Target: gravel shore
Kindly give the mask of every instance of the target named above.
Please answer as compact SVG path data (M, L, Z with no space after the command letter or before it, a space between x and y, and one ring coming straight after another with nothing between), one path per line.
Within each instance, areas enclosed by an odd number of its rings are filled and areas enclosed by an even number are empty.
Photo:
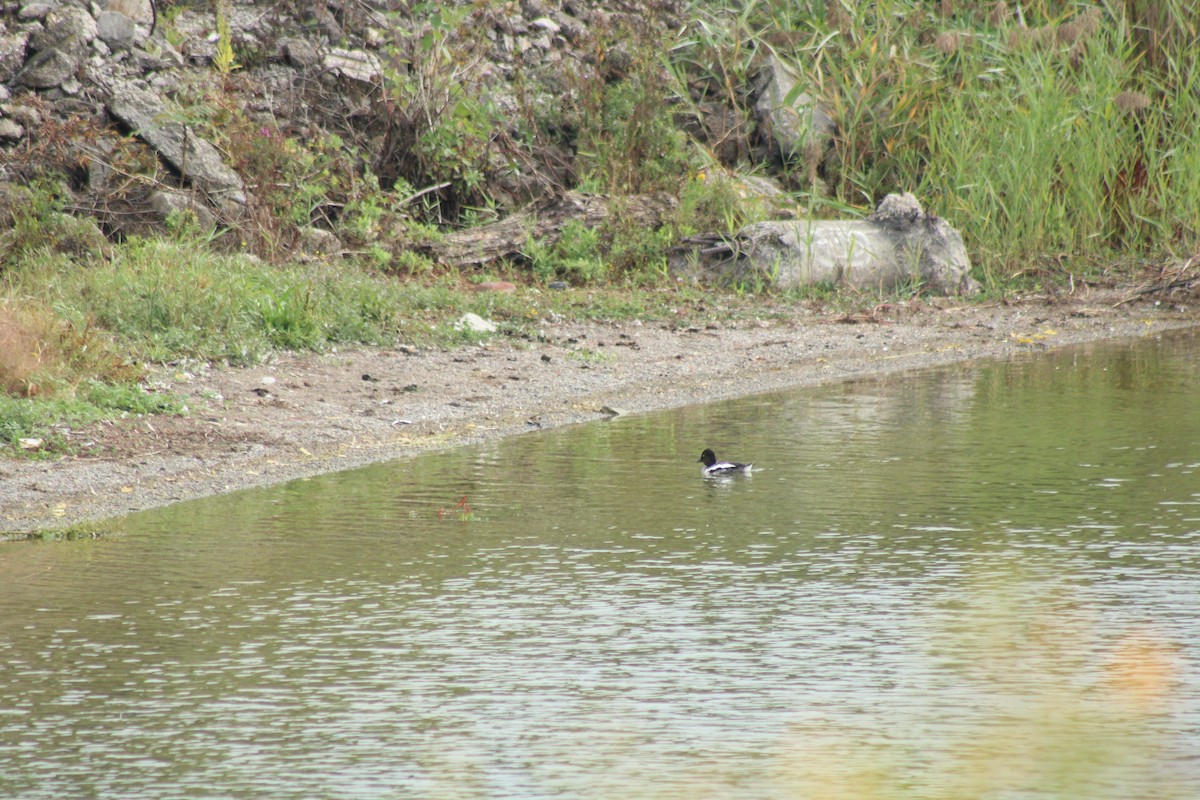
M683 327L660 322L548 323L531 339L498 338L479 346L452 350L374 349L299 356L285 354L252 368L162 367L152 377L187 398L190 413L182 416L127 419L65 432L78 452L55 460L0 460L0 536L15 537L106 519L187 499L240 490L538 429L767 391L854 379L975 359L1012 357L1094 341L1151 335L1200 323L1200 309L1164 303L1126 303L1111 291L1051 300L1040 298L1001 304L971 305L950 301L889 304L864 315L826 314L802 310L790 319Z

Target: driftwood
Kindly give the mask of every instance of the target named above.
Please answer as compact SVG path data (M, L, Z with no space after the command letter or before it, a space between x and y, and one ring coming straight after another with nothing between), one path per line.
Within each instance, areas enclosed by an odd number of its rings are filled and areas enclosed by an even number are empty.
M423 247L425 254L443 263L461 266L476 266L504 259L522 259L528 242L534 239L544 244L552 244L558 241L566 224L576 220L591 228L603 223L615 212L620 213L623 222L653 229L661 225L664 214L675 207L677 201L666 195L634 195L614 198L571 191L538 202L495 223L450 234L440 241Z

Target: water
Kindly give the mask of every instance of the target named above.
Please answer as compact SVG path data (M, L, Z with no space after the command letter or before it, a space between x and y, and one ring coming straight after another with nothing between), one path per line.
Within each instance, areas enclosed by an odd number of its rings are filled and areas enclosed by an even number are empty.
M1200 338L1188 335L774 395L545 433L132 516L118 537L98 541L4 546L0 551L0 794L7 798L811 798L1191 798L1200 791ZM695 460L703 447L760 465L750 478L704 481Z

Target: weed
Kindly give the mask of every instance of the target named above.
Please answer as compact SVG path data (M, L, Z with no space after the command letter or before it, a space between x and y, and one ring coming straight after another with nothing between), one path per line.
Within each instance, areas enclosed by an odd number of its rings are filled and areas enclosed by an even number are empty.
M70 428L125 414L176 414L186 412L186 407L178 398L148 392L136 384L108 384L89 380L72 396L21 398L0 394L0 452L34 458L52 456L77 449L77 445L70 435ZM36 450L28 451L20 447L21 439L39 439L42 443Z
M618 81L608 81L601 72L592 72L578 78L582 100L578 123L579 170L585 181L590 179L607 194L616 196L659 191L677 192L686 176L693 173L698 166L684 134L674 126L672 117L664 111L671 106L670 83L664 79L662 65L645 37L631 36L627 39L640 49L631 56L631 73Z
M107 241L97 226L90 219L74 217L65 212L67 196L61 182L41 177L27 187L8 185L0 188L0 274L13 265L38 253L78 257L105 252L108 246Z
M235 55L233 50L229 19L229 0L216 0L216 10L217 44L213 64L220 73L227 76L241 66L236 63Z
M27 534L24 538L45 542L67 542L108 538L119 534L119 529L113 520L81 522L58 528L42 528Z
M81 382L91 379L120 382L137 379L141 372L117 347L114 341L85 316L79 321L61 320L49 309L28 302L18 306L5 301L0 307L0 393L28 397L70 395Z
M701 171L683 185L678 208L671 221L678 234L684 236L713 231L720 233L733 234L745 225L763 218L765 214L764 204L755 199L743 198L735 183L719 172Z
M439 507L437 514L438 519L441 520L451 516L461 522L475 521L479 519L472 511L467 499L467 495L463 495L456 504L451 512L448 513L444 507Z
M533 273L538 279L547 282L555 278L564 278L583 283L596 282L605 276L607 269L601 247L600 230L588 227L581 220L568 220L562 228L560 238L552 244L531 240L526 246L526 255L530 261Z
M385 92L384 141L374 166L386 188L394 188L398 181L424 188L421 193L433 203L428 207L437 221L454 221L464 209L486 204L487 198L481 186L496 149L493 145L495 131L503 127L496 111L466 89L475 83L482 56L482 41L471 35L474 21L462 10L420 3L413 8L414 19L393 28L396 35L384 73Z
M601 351L589 348L581 347L569 352L566 357L567 359L589 365L595 365L612 362L617 357L611 353Z

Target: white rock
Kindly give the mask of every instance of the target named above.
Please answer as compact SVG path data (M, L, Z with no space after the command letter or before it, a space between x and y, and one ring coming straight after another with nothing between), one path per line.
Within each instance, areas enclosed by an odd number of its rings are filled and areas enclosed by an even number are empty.
M494 333L497 329L496 324L490 320L486 320L475 314L468 312L461 317L454 325L455 329L461 331L467 330L479 333Z

